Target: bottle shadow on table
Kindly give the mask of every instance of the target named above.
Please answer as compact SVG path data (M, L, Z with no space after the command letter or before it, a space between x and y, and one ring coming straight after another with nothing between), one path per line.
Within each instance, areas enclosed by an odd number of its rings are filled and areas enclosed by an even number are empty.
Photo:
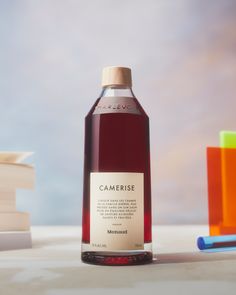
M153 259L153 264L169 264L184 263L188 263L214 261L220 261L235 260L236 262L236 251L218 252L204 252L198 251L200 252L188 252L170 253L166 253L154 254Z

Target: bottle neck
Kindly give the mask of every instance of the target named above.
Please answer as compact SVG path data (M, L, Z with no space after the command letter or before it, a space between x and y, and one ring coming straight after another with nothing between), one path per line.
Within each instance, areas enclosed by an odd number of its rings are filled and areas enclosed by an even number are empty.
M123 86L113 85L114 86L109 86L103 87L102 92L100 96L101 97L135 97L134 92L133 94L132 88Z

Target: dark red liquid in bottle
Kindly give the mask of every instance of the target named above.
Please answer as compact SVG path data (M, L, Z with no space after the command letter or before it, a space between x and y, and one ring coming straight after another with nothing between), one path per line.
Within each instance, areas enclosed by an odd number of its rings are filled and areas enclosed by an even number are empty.
M149 121L148 117L137 100L134 96L132 100L137 109L137 113L119 112L94 114L94 111L98 104L100 99L99 98L85 119L85 149L84 172L83 218L82 223L82 260L88 263L110 265L118 265L141 264L152 261L152 251L151 247L152 237L151 229L152 225L151 220L151 192L150 169L149 138ZM90 173L93 172L130 172L143 173L144 179L144 249L139 251L112 252L96 251L86 250L86 245L90 244Z

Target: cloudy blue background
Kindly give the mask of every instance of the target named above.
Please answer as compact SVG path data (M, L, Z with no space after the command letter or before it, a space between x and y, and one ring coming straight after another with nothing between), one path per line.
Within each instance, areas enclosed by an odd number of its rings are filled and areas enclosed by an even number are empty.
M218 145L218 130L236 130L236 1L170 0L121 1L102 0L98 1L62 0L9 1L0 0L0 150L11 150L36 151L32 160L35 164L37 175L37 184L34 192L19 191L18 208L31 212L32 224L81 224L83 153L83 119L100 92L100 83L102 67L109 65L119 65L130 66L133 71L134 92L150 116L151 132L153 216L154 223L202 223L207 221L207 198L205 146Z

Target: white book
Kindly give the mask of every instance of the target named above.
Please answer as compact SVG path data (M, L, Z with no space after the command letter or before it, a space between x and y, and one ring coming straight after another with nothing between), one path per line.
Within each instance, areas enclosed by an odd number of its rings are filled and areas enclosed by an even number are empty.
M25 212L20 212L16 211L14 212L0 212L0 231L29 231L30 227L30 218L29 213Z
M1 190L0 191L0 212L3 212L16 211L16 192L15 190L3 189Z
M4 188L0 188L0 201L3 200L15 200L16 194L16 190L14 189Z
M25 164L19 163L11 163L1 162L0 165L0 190L4 189L3 188L11 190L18 188L26 188L30 189L34 188L35 180L35 171L33 166Z
M16 210L16 202L8 201L5 202L0 200L0 215L3 212L15 212Z
M19 163L26 159L28 157L34 154L32 153L34 152L24 152L6 151L0 151L0 162L15 163Z
M23 249L32 248L32 243L31 232L29 231L20 231L16 232L0 232L0 251L9 250L14 250Z
M28 213L24 212L20 212L16 211L16 188L26 188L30 189L34 188L35 180L35 171L33 166L27 164L19 163L29 156L33 154L29 152L0 152L0 235L2 232L15 231L29 231L30 227L30 217ZM8 237L5 234L4 237ZM1 242L1 236L0 238L0 244Z

